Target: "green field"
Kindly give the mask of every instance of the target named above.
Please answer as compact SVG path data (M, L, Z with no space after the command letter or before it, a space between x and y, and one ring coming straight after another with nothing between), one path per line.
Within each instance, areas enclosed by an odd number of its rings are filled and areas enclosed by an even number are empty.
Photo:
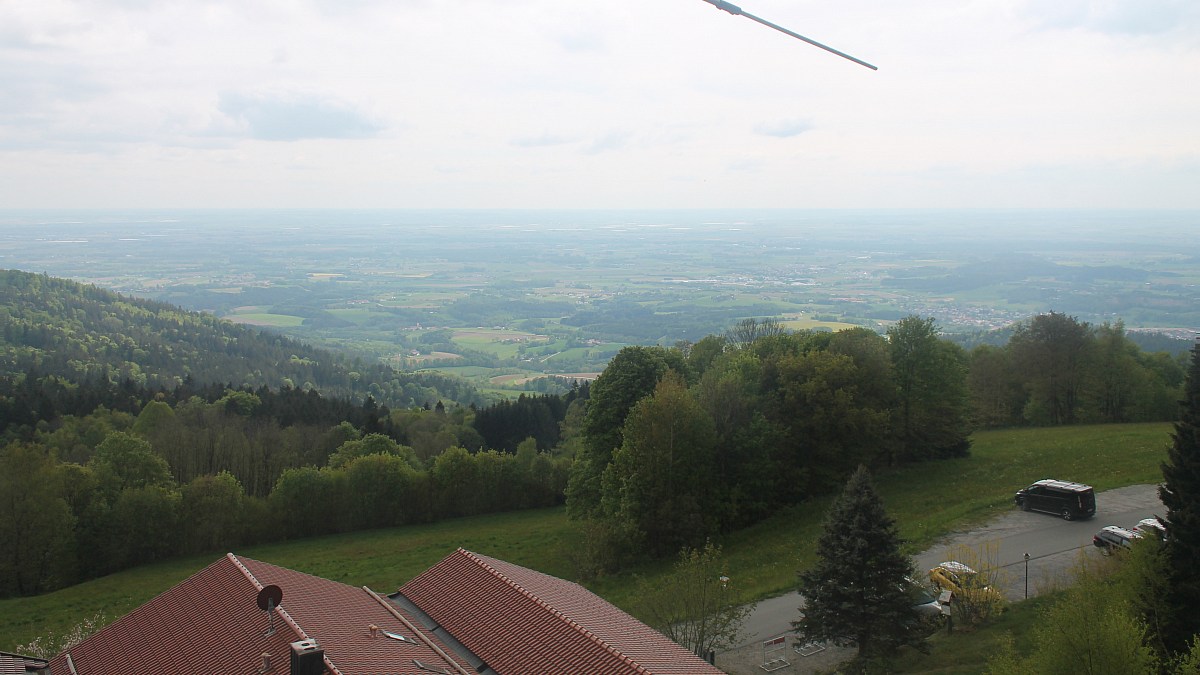
M913 553L923 550L945 533L982 522L1012 506L1012 491L1042 477L1056 477L1090 483L1100 491L1125 485L1158 482L1172 427L1168 424L1137 424L992 431L976 433L971 457L910 466L879 477L878 488ZM572 559L578 536L560 508L447 521L431 525L356 533L240 549L235 553L350 584L390 591L460 546L564 578L574 578ZM48 630L60 632L79 620L103 611L109 621L125 613L216 559L223 551L208 555L138 568L37 597L0 600L0 650L9 650ZM765 522L727 536L723 542L731 578L748 599L766 597L792 590L797 569L810 565L829 499L825 498L783 510ZM636 581L639 576L653 578L669 569L669 561L649 564L586 584L600 595L636 614Z
M300 326L304 322L304 318L299 316L264 313L245 313L225 316L224 318L232 322L264 327L275 327L280 328Z
M329 314L358 325L364 325L375 313L368 309L360 308L347 308L345 309L333 309L327 310Z
M538 347L546 345L551 339L544 336L524 332L499 329L455 329L451 342L466 348L488 353L502 359L513 359L517 356L521 347Z
M790 316L786 316L781 319L783 326L792 331L809 330L823 330L838 331L856 327L854 324L839 322L822 321L809 318Z
M493 377L496 371L495 369L479 366L441 366L436 368L420 370L416 372L437 372L454 375L477 382L484 382Z

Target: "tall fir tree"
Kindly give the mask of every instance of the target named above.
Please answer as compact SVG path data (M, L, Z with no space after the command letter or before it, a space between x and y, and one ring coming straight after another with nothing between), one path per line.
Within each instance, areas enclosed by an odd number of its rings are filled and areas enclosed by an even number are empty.
M1184 388L1181 416L1175 427L1172 446L1168 449L1168 460L1162 467L1164 479L1158 493L1167 510L1166 523L1168 538L1166 542L1170 582L1167 586L1166 610L1160 629L1160 638L1169 650L1179 654L1187 651L1190 640L1200 632L1200 614L1195 609L1200 606L1200 515L1200 341L1193 347L1191 363Z
M839 646L858 645L858 666L865 666L869 661L890 656L901 646L908 645L924 649L924 634L908 588L912 570L911 560L900 552L901 541L893 519L888 515L865 467L859 466L827 514L823 533L817 543L817 564L799 575L799 590L805 601L801 618L792 626L804 640L825 640Z

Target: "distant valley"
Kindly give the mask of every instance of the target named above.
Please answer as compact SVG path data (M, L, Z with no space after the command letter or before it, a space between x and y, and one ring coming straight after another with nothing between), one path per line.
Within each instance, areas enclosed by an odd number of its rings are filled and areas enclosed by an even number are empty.
M860 325L880 330L908 314L935 318L943 331L965 334L993 330L1051 309L1093 323L1123 321L1133 336L1142 328L1185 339L1200 329L1200 245L1192 235L1200 218L1195 212L979 211L225 211L0 211L0 267L65 277L276 331L318 346L367 355L402 369L433 369L466 377L486 391L553 390L564 385L542 376L592 377L626 344L672 344L722 332L744 317L775 317L791 328L831 329Z

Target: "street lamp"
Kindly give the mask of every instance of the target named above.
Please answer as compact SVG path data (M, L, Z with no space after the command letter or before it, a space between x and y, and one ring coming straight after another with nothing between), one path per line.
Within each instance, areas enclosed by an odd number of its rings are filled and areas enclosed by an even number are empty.
M1029 578L1029 566L1030 554L1026 552L1023 556L1025 564L1025 599L1028 599L1029 595L1029 586L1028 582Z

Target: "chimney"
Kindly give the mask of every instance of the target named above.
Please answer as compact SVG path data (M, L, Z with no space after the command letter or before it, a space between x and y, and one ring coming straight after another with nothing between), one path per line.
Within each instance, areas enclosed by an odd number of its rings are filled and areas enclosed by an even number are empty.
M291 653L290 668L290 675L325 675L324 653L316 641L311 639L294 642L290 644Z

